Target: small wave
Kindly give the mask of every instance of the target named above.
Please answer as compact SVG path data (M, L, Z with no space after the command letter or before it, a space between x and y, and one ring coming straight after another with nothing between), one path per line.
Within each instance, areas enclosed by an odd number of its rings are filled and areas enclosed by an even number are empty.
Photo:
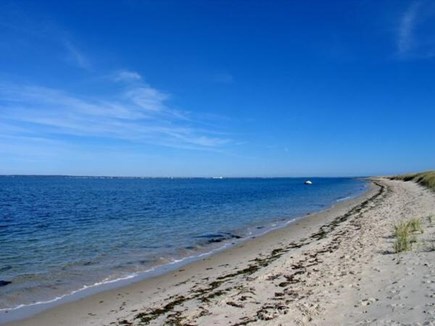
M113 284L115 288L117 283L121 286L126 285L125 281L130 281L132 282L144 280L150 277L162 274L185 264L187 264L226 249L232 245L230 243L226 243L221 246L213 249L209 251L181 258L173 258L165 264L155 266L144 271L130 274L126 276L113 279L109 277L90 285L86 285L81 288L53 298L52 299L39 301L27 304L21 304L14 307L4 308L0 308L0 313L10 313L22 309L34 308L40 306L38 311L42 311L63 302L73 301L86 296L100 292L99 287L100 287L102 291L112 288L105 288L108 286ZM94 292L86 293L92 289L97 290Z
M137 276L136 272L135 274L131 274L125 277L115 279L111 280L107 278L102 281L95 283L91 285L86 285L81 288L62 295L49 300L35 302L28 304L22 304L15 307L7 308L0 308L0 312L8 312L16 310L21 308L41 305L45 305L57 302L58 301L89 289L95 288L102 285L111 284L122 281L126 280L131 279ZM152 269L148 270L151 271Z
M339 202L347 200L353 198L353 196L348 196L344 197L341 197L336 200L336 202Z

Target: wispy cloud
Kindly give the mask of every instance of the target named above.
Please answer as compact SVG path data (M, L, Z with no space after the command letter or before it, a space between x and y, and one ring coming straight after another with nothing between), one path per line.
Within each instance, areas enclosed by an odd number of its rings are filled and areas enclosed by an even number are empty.
M435 26L434 22L435 12L435 8L434 3L422 0L417 1L413 1L406 9L401 16L398 24L396 46L397 44L397 53L400 58L422 58L433 57L435 54L435 34L434 30Z
M418 13L420 6L420 2L413 2L406 10L401 18L399 26L398 35L397 46L399 54L403 55L409 52L413 46L414 40L414 32L415 26L418 20Z
M79 50L77 46L73 44L71 40L65 39L64 38L62 42L66 52L67 60L74 64L75 65L80 68L86 69L90 69L91 66L90 61L87 56L85 56L83 52Z
M166 94L158 90L147 85L143 85L143 86L131 88L125 93L125 97L135 104L136 106L145 110L145 111L162 112L167 110L165 103L169 96Z
M131 82L138 81L142 80L142 76L138 73L133 71L125 70L119 70L111 75L110 78L112 80L116 82Z
M92 66L89 58L79 46L76 38L60 24L54 22L54 20L40 13L30 12L23 6L17 3L0 6L0 27L5 28L10 39L14 42L18 42L19 45L24 44L28 44L30 49L42 49L46 51L47 56L59 59L79 68L89 70ZM13 43L8 45L12 47Z
M131 72L130 76L137 76L134 83L128 83L119 88L118 92L105 97L84 97L66 92L62 90L37 86L14 85L9 83L0 83L0 124L7 127L0 130L0 135L8 134L55 138L61 136L67 136L92 137L121 140L130 142L154 144L178 148L195 149L217 149L231 141L217 131L204 130L200 128L200 123L190 119L186 112L182 112L169 107L168 103L169 95L138 80L142 80L139 74Z

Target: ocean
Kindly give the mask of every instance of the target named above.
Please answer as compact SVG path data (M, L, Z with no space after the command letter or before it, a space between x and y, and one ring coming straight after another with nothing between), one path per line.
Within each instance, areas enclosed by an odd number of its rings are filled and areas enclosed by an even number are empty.
M312 178L313 185L305 186L303 178L225 178L221 179L203 178L125 178L103 177L31 176L0 176L0 315L23 309L36 309L57 303L63 300L96 292L108 286L116 286L162 273L276 228L282 227L310 213L323 210L341 201L358 196L367 190L367 181L356 178Z

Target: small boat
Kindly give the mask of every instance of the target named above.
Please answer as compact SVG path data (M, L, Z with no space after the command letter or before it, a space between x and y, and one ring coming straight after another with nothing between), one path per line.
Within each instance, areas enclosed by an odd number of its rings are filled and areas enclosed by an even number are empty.
M307 180L303 183L306 185L312 185L312 181L308 180Z

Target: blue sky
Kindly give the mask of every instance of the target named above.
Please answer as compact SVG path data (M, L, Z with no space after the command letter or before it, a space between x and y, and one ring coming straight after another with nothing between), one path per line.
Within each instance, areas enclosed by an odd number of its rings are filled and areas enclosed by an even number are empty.
M374 175L435 169L435 4L431 1L356 1L165 1L126 0L110 1L6 1L0 3L0 174L51 174L149 176L328 176Z

